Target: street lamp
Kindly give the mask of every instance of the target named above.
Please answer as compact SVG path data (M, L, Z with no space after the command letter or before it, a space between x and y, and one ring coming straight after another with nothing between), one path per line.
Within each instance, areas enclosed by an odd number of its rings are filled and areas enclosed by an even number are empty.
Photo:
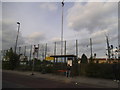
M17 44L19 32L20 26L20 22L17 22L18 26L18 30L16 39L15 50L15 54L16 52Z

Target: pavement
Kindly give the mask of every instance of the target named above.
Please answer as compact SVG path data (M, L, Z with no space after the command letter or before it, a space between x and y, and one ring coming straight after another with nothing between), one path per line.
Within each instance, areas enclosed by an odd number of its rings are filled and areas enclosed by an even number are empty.
M120 87L120 83L118 83L112 80L108 79L103 79L95 78L91 78L80 76L72 77L68 77L60 75L50 74L46 73L48 74L42 74L39 72L34 72L33 78L34 77L39 77L53 80L62 82L67 83L75 82L73 83L77 84L81 83L79 84L85 84L91 86L95 86L97 88L116 88ZM31 72L29 71L23 71L25 72L21 71L17 71L7 70L3 70L3 72L7 72L19 74L24 75L31 75Z

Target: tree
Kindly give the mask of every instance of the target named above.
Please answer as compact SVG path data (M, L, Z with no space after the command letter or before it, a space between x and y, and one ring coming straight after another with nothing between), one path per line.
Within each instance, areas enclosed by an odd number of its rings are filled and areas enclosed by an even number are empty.
M6 58L9 62L9 67L12 71L13 70L19 65L19 55L15 53L14 53L12 48L11 48L8 50L7 51L4 57L5 57L5 60Z
M88 63L88 60L86 55L84 53L81 58L81 63Z

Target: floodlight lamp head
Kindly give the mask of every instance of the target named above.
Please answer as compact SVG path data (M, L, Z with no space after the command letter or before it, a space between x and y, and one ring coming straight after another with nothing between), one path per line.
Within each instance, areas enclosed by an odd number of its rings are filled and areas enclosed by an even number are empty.
M17 22L17 24L20 24L20 22Z

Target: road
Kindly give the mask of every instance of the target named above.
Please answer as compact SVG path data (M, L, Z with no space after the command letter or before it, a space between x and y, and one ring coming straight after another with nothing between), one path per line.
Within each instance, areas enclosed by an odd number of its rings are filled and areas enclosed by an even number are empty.
M6 88L95 88L92 86L81 84L76 83L78 84L74 83L76 82L65 83L58 81L48 79L37 77L35 77L31 75L23 75L7 72L3 72L3 77L2 75L3 80L2 81L2 85L3 89Z

